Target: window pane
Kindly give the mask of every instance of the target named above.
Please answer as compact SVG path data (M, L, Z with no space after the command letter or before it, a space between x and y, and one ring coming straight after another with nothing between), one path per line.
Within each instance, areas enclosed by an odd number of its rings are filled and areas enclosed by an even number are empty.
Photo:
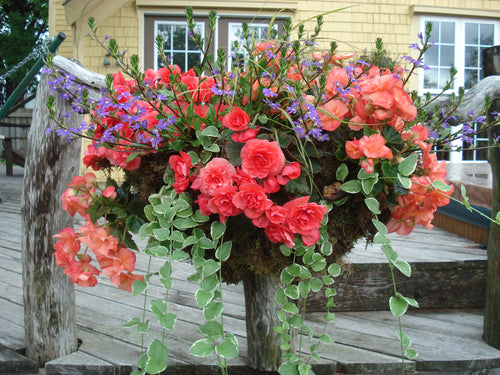
M450 67L455 65L454 60L455 49L454 46L441 46L440 51L440 66Z
M190 37L188 37L188 49L191 50L198 50L198 44ZM202 37L200 24L199 26L197 23L195 26L195 33L198 39Z
M429 42L438 43L439 41L439 22L429 22L432 23L432 29Z
M465 81L464 83L465 89L469 89L475 84L478 82L478 70L474 69L475 70L470 69L466 69L465 72Z
M426 65L431 66L438 66L438 61L439 47L435 46L431 46L425 53L425 56L424 60Z
M185 50L186 48L186 26L182 25L177 25L173 26L173 49L176 50Z
M441 27L440 42L443 43L455 43L455 24L452 22L441 22Z
M465 50L465 66L468 67L477 67L479 66L478 55L478 48L476 47L466 47Z
M479 25L475 23L466 23L465 34L466 44L475 44L477 45L479 40L478 33L478 27Z
M187 70L188 70L196 66L199 67L201 62L201 54L199 53L189 53L188 56L188 63Z
M185 57L185 53L181 52L183 53L174 53L173 56L173 64L177 65L182 69L180 70L184 71L186 70Z
M424 73L424 88L427 89L437 89L438 87L437 82L438 84L438 69L433 69L429 70L425 70Z
M442 68L440 69L439 70L439 88L442 89L446 84L448 80L449 82L450 74L449 69ZM453 88L453 85L452 86Z
M475 147L481 148L476 150L476 160L487 160L488 158L488 152L487 148L488 146L488 142L486 141L477 141L477 146Z
M480 41L481 45L493 45L494 41L494 26L490 24L481 24L480 29Z
M171 25L159 25L158 28L158 34L163 40L163 49L166 50L170 50L171 46Z

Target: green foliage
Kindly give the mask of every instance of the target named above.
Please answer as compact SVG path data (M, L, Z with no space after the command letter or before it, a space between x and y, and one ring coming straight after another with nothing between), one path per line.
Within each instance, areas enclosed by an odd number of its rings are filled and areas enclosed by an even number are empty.
M0 1L0 75L4 74L30 54L35 48L39 48L46 37L47 39L48 23L48 0L28 0L24 1L6 0ZM4 102L10 94L24 77L35 61L33 60L20 68L8 78L5 86L0 87L0 105ZM33 92L36 85L35 81L28 91Z

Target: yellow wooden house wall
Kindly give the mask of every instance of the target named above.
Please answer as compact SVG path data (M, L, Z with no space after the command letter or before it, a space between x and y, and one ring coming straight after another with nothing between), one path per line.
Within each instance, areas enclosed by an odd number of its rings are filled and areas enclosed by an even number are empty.
M377 36L382 38L388 51L392 57L399 57L409 53L408 45L415 42L419 27L419 15L429 15L479 17L500 19L500 0L386 0L368 1L364 0L342 1L314 0L249 1L225 0L206 1L194 0L189 2L197 14L206 14L214 8L219 14L246 15L252 16L258 14L272 15L284 8L282 14L291 16L296 24L322 13L347 7L337 12L326 15L322 35L325 41L337 41L342 52L354 51L360 53L372 50ZM116 39L120 48L127 48L127 55L136 54L143 58L142 38L143 18L144 13L167 13L183 14L186 2L181 0L130 0L98 25L98 34L102 39L106 34ZM58 53L63 56L78 59L87 69L104 74L116 71L116 67L113 63L107 67L103 66L105 51L86 35L89 30L86 26L77 31L84 41L78 44L74 34L75 28L67 24L63 4L64 0L49 0L49 31L52 36L62 31L67 35L67 39L60 47ZM104 0L100 2L93 0L100 5L95 7L95 16L115 6L117 0ZM306 22L306 28L310 30L314 27L314 21Z

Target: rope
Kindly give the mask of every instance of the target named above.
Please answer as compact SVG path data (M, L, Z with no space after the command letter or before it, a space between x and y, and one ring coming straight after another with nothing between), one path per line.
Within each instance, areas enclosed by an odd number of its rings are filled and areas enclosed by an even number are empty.
M17 71L28 62L36 59L41 56L43 56L49 53L48 47L51 41L52 40L49 38L44 39L41 44L38 48L36 48L22 60L14 66L7 71L7 72L0 76L0 84L4 85L9 77Z

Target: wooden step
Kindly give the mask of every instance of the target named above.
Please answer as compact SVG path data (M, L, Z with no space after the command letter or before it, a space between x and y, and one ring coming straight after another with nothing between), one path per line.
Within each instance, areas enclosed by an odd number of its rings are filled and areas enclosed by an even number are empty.
M461 309L484 308L487 266L487 253L479 244L442 229L436 227L430 230L417 227L409 236L389 235L392 247L398 254L400 259L408 262L412 269L412 275L409 279L395 269L395 275L398 291L405 296L416 299L422 309ZM388 297L393 295L392 277L388 263L381 250L381 246L376 244L369 245L359 242L344 261L342 274L334 280L337 293L335 300L337 311L388 310ZM309 311L325 311L326 298L319 294L308 303Z

